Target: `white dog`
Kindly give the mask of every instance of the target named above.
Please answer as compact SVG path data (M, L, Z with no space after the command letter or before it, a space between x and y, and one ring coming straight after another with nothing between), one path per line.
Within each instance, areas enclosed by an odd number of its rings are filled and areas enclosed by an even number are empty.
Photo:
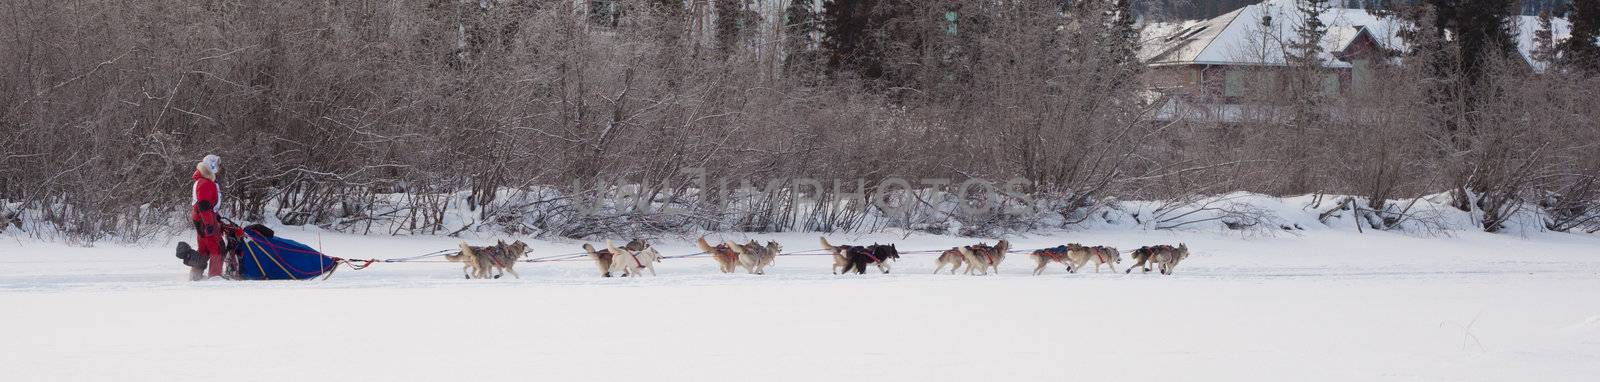
M661 261L661 256L653 247L647 246L642 250L634 251L616 247L613 243L608 240L607 245L609 251L613 254L610 273L624 277L631 276L642 276L641 269L647 269L652 276L656 275L654 264Z

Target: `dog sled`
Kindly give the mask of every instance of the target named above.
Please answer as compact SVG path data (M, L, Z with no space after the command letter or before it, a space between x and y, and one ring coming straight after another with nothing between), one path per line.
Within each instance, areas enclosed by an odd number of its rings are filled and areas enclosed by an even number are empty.
M340 262L338 258L327 256L309 246L290 239L279 237L269 228L259 224L241 227L231 221L223 221L222 228L224 241L222 249L224 269L222 277L233 280L301 280L315 278L332 272ZM187 243L179 242L178 256L187 265L205 261L198 252L191 249Z

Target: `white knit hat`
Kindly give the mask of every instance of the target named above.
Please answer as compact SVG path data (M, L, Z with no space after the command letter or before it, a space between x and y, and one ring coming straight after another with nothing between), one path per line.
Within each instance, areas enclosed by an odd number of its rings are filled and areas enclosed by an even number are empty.
M202 162L212 174L217 174L220 170L220 157L213 155L208 155L203 158Z

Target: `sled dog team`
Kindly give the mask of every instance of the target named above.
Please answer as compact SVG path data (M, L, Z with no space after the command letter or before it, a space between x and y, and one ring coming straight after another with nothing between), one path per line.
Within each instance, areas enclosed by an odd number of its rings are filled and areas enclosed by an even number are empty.
M471 279L500 278L505 272L520 279L513 267L527 251L527 245L519 240L509 244L500 240L496 245L479 247L461 243L459 253L444 255L448 261L462 263L464 277ZM603 277L642 276L646 270L654 277L654 264L661 262L663 256L643 240L634 239L619 248L608 240L604 249L597 249L588 243L582 246ZM776 241L769 241L763 245L754 240L742 244L730 241L712 245L702 237L696 241L700 249L711 256L723 273L733 273L740 270L752 274L763 274L783 249ZM1076 273L1092 261L1097 274L1103 265L1113 270L1121 263L1121 252L1116 248L1104 246L1087 246L1074 243L1032 251L1029 255L1035 264L1032 275L1042 275L1051 261L1063 264L1069 273ZM835 245L820 237L821 248L833 256L833 274L864 273L869 264L883 273L890 273L892 263L901 257L895 244L849 245ZM1011 249L1009 241L1001 240L993 246L986 243L956 247L943 251L935 260L937 266L933 273L938 274L948 265L952 275L965 266L964 274L986 275L998 272L999 266ZM1162 275L1170 275L1176 266L1190 254L1186 244L1145 246L1134 250L1129 256L1136 262L1124 272L1129 273L1137 267L1148 273L1154 265Z

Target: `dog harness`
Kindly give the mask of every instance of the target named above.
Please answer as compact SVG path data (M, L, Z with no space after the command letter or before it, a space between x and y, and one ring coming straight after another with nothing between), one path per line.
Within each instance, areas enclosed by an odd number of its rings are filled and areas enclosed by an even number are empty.
M629 253L631 258L635 261L638 266L642 268L644 265L638 258L636 253L630 251Z
M980 247L973 247L969 246L968 249L971 251L980 253L984 256L986 261L991 264L995 263L993 247L989 247L985 245Z
M881 263L881 260L872 253L876 251L867 248L863 248L863 253L868 257L875 263Z
M488 257L493 264L497 267L504 267L500 260L500 256L505 252L503 247L497 245L493 247L487 247L483 248L485 252L488 252Z

